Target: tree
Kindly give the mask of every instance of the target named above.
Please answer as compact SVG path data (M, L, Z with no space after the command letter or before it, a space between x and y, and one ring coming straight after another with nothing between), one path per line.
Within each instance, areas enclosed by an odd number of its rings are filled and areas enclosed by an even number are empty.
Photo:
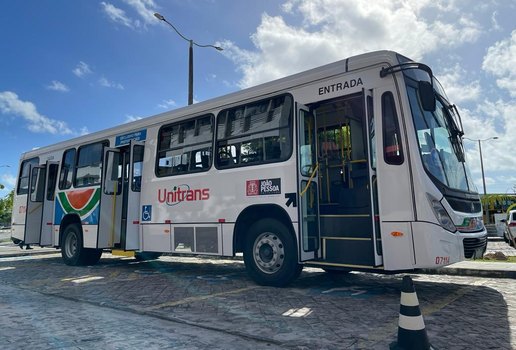
M12 211L14 195L14 188L13 190L9 192L9 194L4 197L5 198L0 199L0 225L10 225L12 216Z

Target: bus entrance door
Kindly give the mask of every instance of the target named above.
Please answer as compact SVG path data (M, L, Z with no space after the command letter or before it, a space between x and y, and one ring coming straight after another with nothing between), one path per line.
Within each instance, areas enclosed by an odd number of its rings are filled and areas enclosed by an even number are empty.
M315 119L313 113L311 113L307 107L298 105L299 137L299 169L298 173L299 183L299 189L300 233L299 256L301 261L313 260L317 257L317 253L319 249L320 236L319 231L319 212L318 175L317 153L316 146L317 140Z
M369 269L378 267L382 260L376 260L375 234L371 187L371 164L368 152L367 124L364 92L317 103L315 110L317 125L317 163L319 167L319 181L320 221L322 252L321 264L345 268L360 268Z

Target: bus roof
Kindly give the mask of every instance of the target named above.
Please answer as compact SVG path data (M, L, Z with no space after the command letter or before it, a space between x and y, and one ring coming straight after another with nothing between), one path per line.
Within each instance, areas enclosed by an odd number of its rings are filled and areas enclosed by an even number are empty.
M24 152L20 158L26 159L63 149L107 139L119 135L173 121L179 118L185 118L197 116L201 114L229 107L230 105L259 97L282 92L297 87L319 80L381 63L391 64L397 64L397 53L393 51L383 50L358 55L275 80L218 97L148 117L81 136L50 145Z

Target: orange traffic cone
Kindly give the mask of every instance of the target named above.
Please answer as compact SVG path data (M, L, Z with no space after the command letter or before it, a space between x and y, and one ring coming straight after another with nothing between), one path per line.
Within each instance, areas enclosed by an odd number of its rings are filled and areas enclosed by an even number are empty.
M398 340L390 345L390 350L430 350L434 349L430 344L427 335L423 318L420 310L417 296L412 279L408 276L404 276L402 284L399 319L398 336Z

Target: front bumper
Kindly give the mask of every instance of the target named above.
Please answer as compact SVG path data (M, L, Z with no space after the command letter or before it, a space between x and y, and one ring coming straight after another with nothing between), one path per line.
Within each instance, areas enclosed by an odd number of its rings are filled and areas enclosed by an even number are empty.
M485 236L474 238L464 238L463 240L464 254L465 258L470 259L478 259L482 258L487 248L487 243L488 239L486 234Z

